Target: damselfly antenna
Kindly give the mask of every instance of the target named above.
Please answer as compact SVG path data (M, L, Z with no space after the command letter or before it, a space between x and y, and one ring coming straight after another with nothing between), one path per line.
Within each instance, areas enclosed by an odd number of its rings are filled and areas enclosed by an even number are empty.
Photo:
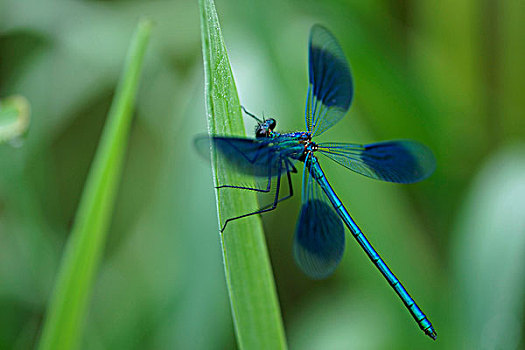
M246 110L244 106L241 106L242 109L244 113L245 113L249 116L256 120L259 124L261 124L265 121L264 120L262 121L257 117L253 114Z

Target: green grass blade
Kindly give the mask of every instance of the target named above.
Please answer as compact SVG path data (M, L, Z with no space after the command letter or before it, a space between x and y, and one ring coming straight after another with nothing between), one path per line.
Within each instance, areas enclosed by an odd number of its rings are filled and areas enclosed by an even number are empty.
M286 343L275 286L260 218L255 215L231 223L221 237L225 270L237 339L240 349L286 349ZM201 22L205 76L205 91L209 130L210 134L245 136L245 131L237 91L219 25L218 18L213 0L200 0ZM257 199L254 192L230 190L216 191L219 225L223 224L225 219L246 212L246 208L257 208ZM246 183L251 180L233 171L226 166L217 155L213 154L212 161L214 181L215 185L224 184Z
M151 29L151 21L144 20L139 23L127 55L127 60L108 117L94 161L91 168L77 212L74 225L62 260L53 294L50 301L39 346L40 349L71 349L78 345L87 306L94 279L102 254L108 226L113 210L114 201L119 182L132 116L133 107L144 56Z
M456 230L452 236L453 267L456 273L454 298L457 302L456 317L451 318L457 322L456 329L460 330L462 343L458 343L459 348L478 349L518 349L522 341L525 292L525 266L522 259L525 254L525 218L523 211L525 204L525 145L519 143L501 149L492 156L476 177L465 201Z
M26 132L29 126L30 120L30 109L28 100L21 96L13 96L0 100L0 144L15 140Z

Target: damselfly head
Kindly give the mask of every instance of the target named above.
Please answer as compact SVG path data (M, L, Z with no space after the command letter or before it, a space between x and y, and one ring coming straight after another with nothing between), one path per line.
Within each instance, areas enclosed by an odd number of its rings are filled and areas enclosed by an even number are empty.
M265 123L267 123L269 129L272 131L275 129L276 125L276 120L272 118L270 118L266 120Z

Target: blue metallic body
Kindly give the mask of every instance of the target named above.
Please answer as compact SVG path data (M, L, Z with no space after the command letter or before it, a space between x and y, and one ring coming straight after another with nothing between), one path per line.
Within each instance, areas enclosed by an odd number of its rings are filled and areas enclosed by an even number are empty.
M401 299L422 330L429 336L435 340L437 335L431 323L409 294L401 283L389 268L367 239L350 215L330 185L316 157L312 154L307 158L305 168L320 186L330 201L333 207L350 231L352 235L384 277Z

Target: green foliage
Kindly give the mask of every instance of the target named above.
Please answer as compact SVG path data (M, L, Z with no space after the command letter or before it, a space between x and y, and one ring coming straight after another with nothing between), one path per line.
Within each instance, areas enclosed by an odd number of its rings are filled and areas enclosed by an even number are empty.
M23 96L13 96L0 100L0 144L13 140L23 135L28 129L30 121L30 111L29 102Z
M461 219L455 230L457 234L453 242L454 262L456 274L456 300L467 300L457 305L460 316L457 326L464 334L462 347L470 348L517 349L519 345L524 306L525 284L525 265L521 262L525 252L525 218L522 214L525 203L525 149L522 143L501 150L491 158L476 177L463 206ZM482 329L483 337L479 337Z
M260 218L255 215L229 224L226 231L221 234L225 270L238 344L241 349L285 349L286 345L278 301ZM205 72L205 90L209 132L218 135L244 135L244 126L237 92L213 0L200 0L204 66ZM257 207L257 199L254 192L224 189L216 191L219 228L223 225L225 219L237 216L248 208ZM246 183L249 179L232 169L212 150L213 155L212 159L214 180L215 185L224 184Z
M365 233L431 320L439 334L438 342L427 340L357 245L348 239L346 254L334 276L325 281L311 281L295 267L291 252L292 238L300 205L300 176L293 176L295 196L262 218L289 346L294 349L368 348L373 349L452 349L524 346L523 321L518 317L523 294L522 263L511 256L520 252L520 202L508 192L507 183L519 182L522 148L507 149L510 142L525 140L523 85L525 80L524 9L520 1L339 1L263 1L219 0L217 4L241 103L257 115L276 118L278 131L304 130L303 114L307 82L307 36L312 23L326 25L339 39L355 76L355 99L348 115L323 137L323 141L366 142L408 137L430 145L437 158L437 172L426 181L413 185L385 184L355 175L329 161L322 164L335 190ZM0 143L0 349L33 349L41 334L42 320L122 66L122 57L138 17L148 15L156 24L136 101L136 115L104 252L92 290L80 349L232 349L236 343L217 230L217 207L209 165L196 155L192 139L206 130L198 1L8 1L0 2L0 99L21 94L31 103L31 123L21 142ZM260 218L231 224L222 239L229 239L236 225L253 225ZM236 100L231 100L229 117L241 119ZM244 135L243 124L236 120L231 134ZM245 118L248 137L253 123ZM219 198L230 194L222 189Z
M132 117L133 108L144 56L151 29L151 22L143 19L139 24L127 54L127 60L108 117L107 123L78 208L73 228L63 257L52 297L49 305L40 343L40 349L70 349L76 347L80 340L81 332L95 276L101 259L108 228L113 211L114 202L120 179Z

